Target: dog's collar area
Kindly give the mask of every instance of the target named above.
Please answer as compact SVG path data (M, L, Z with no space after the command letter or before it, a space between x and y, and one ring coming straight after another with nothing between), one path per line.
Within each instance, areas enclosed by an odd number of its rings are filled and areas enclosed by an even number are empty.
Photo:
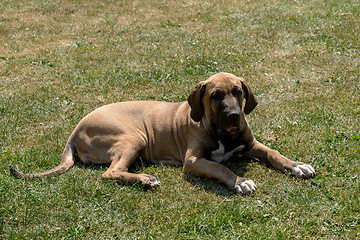
M217 149L212 151L211 154L211 160L212 160L218 163L224 162L231 158L232 157L234 153L241 152L245 149L246 145L240 145L230 151L226 151L226 149L224 145L221 141L218 141L218 147Z

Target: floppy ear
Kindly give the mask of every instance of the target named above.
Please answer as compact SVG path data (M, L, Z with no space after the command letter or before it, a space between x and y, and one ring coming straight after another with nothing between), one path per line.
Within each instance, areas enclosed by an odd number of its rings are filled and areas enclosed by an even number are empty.
M190 115L193 120L197 122L198 122L201 120L204 113L204 108L202 102L202 98L205 91L205 82L201 82L197 84L194 89L190 94L188 98L188 102L191 108L191 111Z
M252 112L253 109L257 106L258 102L255 96L254 96L250 87L245 81L246 80L241 79L242 87L244 89L245 93L245 97L246 101L244 111L245 114L247 115Z

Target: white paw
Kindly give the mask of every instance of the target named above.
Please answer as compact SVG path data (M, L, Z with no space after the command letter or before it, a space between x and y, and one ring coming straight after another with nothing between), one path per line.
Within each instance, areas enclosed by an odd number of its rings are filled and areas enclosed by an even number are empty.
M152 181L150 185L151 187L155 187L160 186L160 180L157 178L156 180Z
M153 188L159 186L160 186L160 179L159 181L158 177L145 174L139 174L144 178L141 181L141 182L144 186L146 188Z
M245 195L249 195L251 193L256 191L256 187L255 183L251 180L244 180L246 181L241 181L236 183L234 189L236 194L241 193Z
M311 165L307 164L297 164L299 165L295 165L289 170L291 170L291 174L297 177L302 178L309 178L314 176L315 175L315 171L313 167Z

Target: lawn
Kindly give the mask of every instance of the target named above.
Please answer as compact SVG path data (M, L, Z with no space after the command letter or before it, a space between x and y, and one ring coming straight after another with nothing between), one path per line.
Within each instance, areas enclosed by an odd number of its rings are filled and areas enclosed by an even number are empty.
M171 1L53 0L2 0L0 6L0 239L360 239L360 6L358 0L268 0ZM143 164L140 159L131 170L159 176L162 183L161 187L147 191L136 185L124 186L100 178L106 167L77 165L61 176L30 181L13 178L9 172L9 164L26 173L46 170L59 164L62 151L72 130L87 113L104 104L120 101L139 100L184 101L196 83L220 71L229 72L245 78L258 98L260 105L247 117L257 139L291 159L311 164L318 174L312 179L304 180L285 175L261 163L244 158L230 160L225 164L237 174L253 180L257 186L257 192L247 197L236 195L225 186L217 182L182 173L181 168Z

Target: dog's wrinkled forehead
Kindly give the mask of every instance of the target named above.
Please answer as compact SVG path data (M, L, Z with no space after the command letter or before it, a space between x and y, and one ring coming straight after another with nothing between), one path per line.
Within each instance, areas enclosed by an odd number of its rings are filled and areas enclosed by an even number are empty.
M242 87L240 78L239 78L232 74L226 73L219 73L217 74L216 74L207 79L208 85L207 83L208 89L208 91L211 92L217 89L221 89L223 91L230 91L232 90L234 86Z

